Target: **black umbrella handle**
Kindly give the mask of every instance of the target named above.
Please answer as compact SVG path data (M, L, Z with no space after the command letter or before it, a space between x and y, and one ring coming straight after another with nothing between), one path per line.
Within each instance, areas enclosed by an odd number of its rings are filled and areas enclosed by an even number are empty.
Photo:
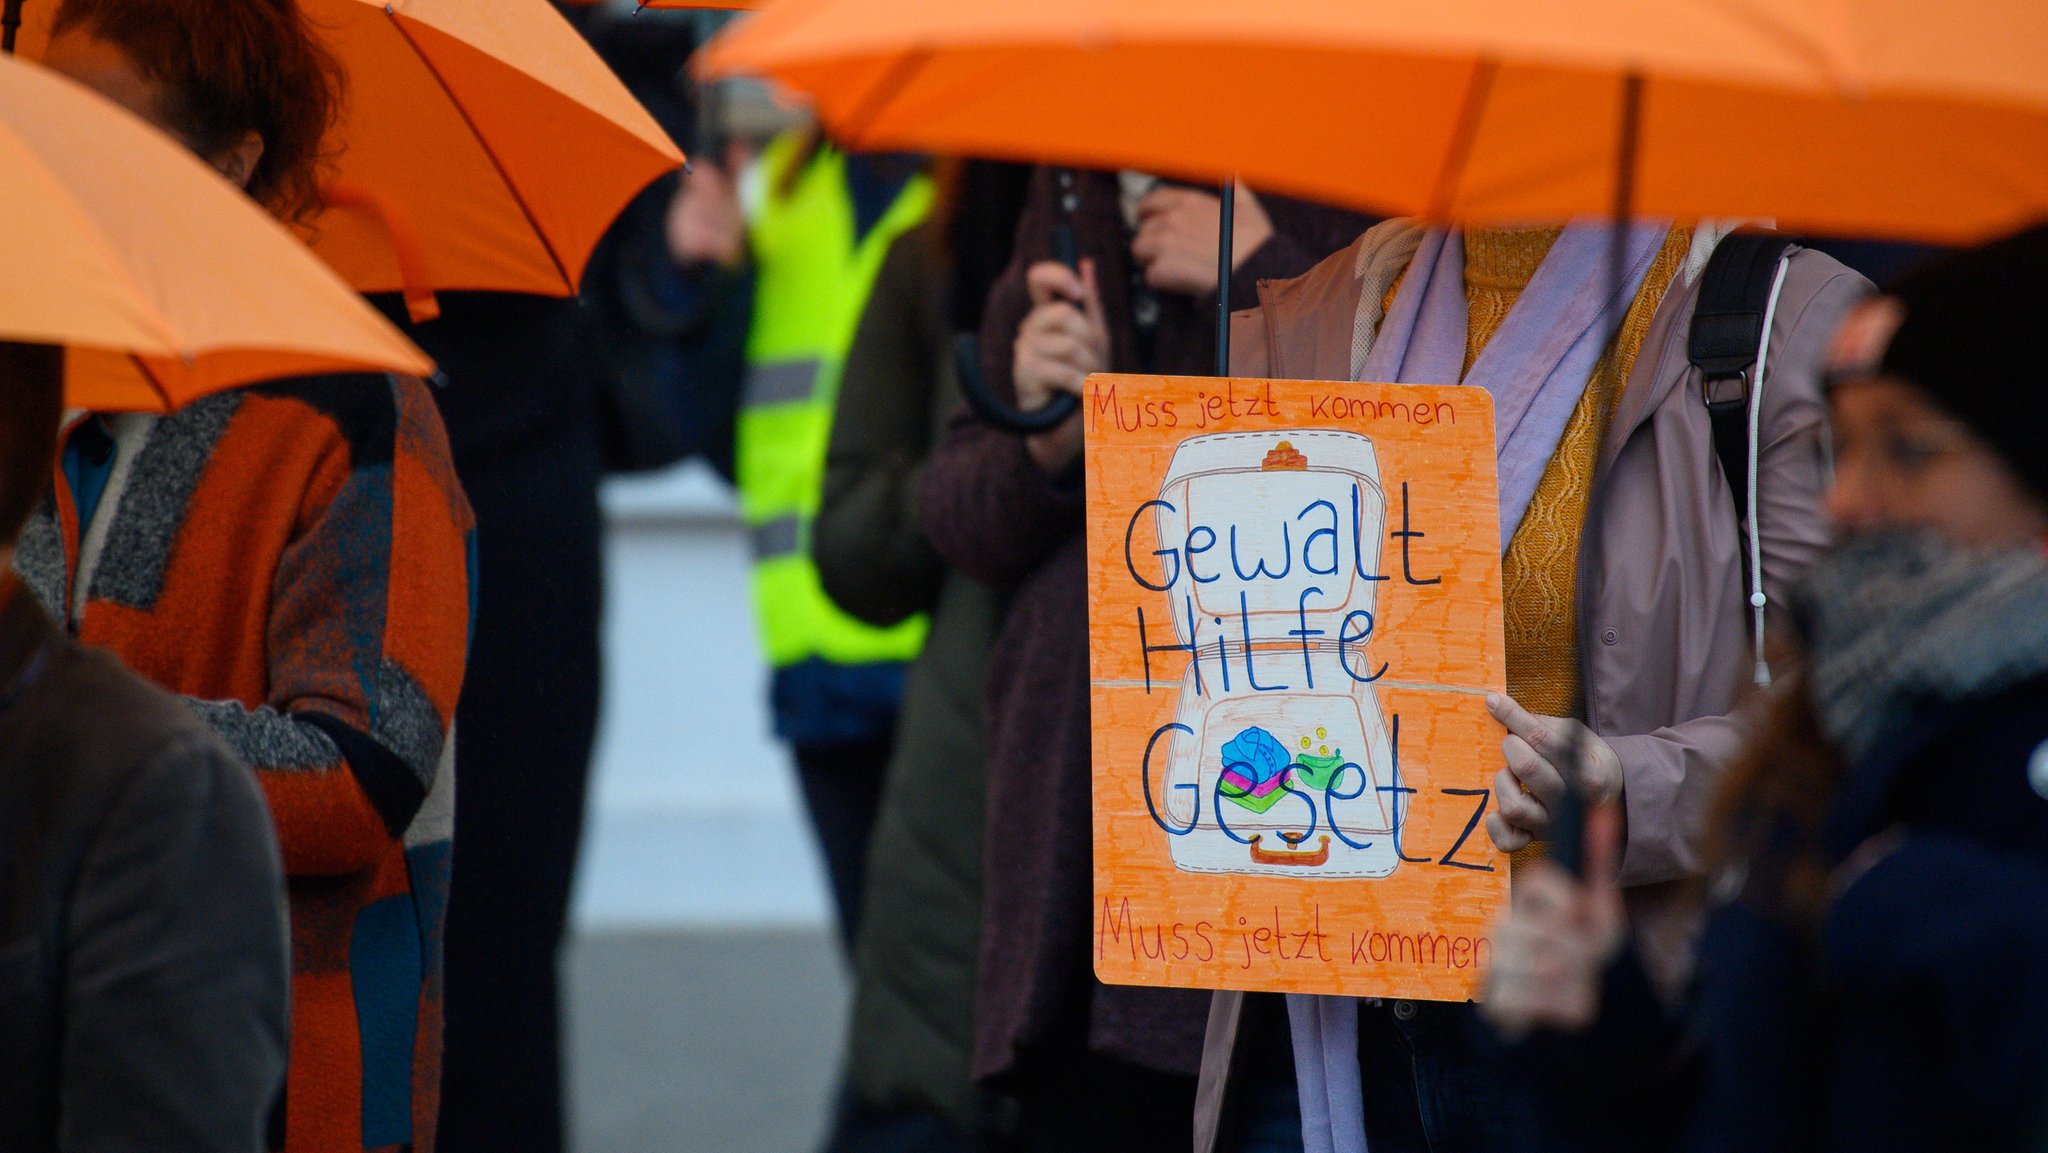
M1078 408L1079 397L1061 392L1039 409L1027 413L1012 407L994 394L981 371L978 338L964 333L956 335L954 354L962 391L970 406L983 421L1003 431L1026 436L1049 432L1064 423ZM1049 239L1052 258L1078 273L1079 252L1072 220L1079 198L1073 190L1073 172L1062 168L1055 174L1061 189L1056 220Z
M22 14L23 0L4 0L4 7L0 7L0 53L14 54L18 29L22 22Z
M1069 393L1060 393L1039 409L1023 413L993 394L981 369L978 336L971 333L958 333L955 337L954 350L955 364L963 394L969 405L982 420L1002 431L1026 436L1049 432L1064 423L1078 408L1079 398Z

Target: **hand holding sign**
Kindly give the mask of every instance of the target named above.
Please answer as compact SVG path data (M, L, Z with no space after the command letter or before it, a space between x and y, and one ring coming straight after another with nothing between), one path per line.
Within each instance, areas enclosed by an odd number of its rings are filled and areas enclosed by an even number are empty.
M1493 785L1497 803L1487 822L1488 834L1503 852L1514 852L1549 833L1554 812L1563 797L1568 782L1580 791L1589 808L1620 799L1623 781L1620 761L1611 746L1575 719L1534 715L1505 694L1487 694L1488 710L1510 732L1501 745L1506 764L1495 777Z

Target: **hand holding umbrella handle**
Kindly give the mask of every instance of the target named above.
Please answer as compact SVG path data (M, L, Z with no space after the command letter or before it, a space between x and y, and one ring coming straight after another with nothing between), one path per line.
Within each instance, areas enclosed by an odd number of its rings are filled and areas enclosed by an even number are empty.
M956 334L954 353L957 372L965 399L980 418L1000 430L1025 436L1048 432L1062 425L1078 407L1079 399L1070 393L1060 393L1034 412L1022 412L997 397L989 387L980 366L978 337L967 333ZM1072 170L1061 169L1056 175L1061 187L1059 216L1049 238L1052 258L1072 270L1079 271L1079 253L1071 216L1078 200L1072 189Z
M1077 410L1079 398L1070 393L1060 393L1040 408L1027 413L1016 409L995 395L981 370L979 340L975 334L962 332L955 335L954 351L955 365L962 391L969 405L981 419L1000 430L1022 436L1029 436L1051 431L1065 422Z

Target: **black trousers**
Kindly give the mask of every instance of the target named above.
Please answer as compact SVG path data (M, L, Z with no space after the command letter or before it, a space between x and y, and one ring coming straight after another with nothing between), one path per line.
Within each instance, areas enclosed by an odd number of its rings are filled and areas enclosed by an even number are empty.
M1015 1153L1186 1153L1192 1146L1197 1078L1152 1070L1093 1053L1076 1043L1027 1054L1004 1087L1014 1092L1020 1111Z
M462 477L477 517L478 603L469 666L457 716L457 827L446 936L445 1049L438 1147L447 1153L556 1153L564 1147L558 967L580 837L600 688L601 520L597 499L599 464L595 434L557 438L464 472Z
M808 814L827 867L842 945L850 959L860 924L869 840L877 817L892 741L866 743L794 746L794 759Z

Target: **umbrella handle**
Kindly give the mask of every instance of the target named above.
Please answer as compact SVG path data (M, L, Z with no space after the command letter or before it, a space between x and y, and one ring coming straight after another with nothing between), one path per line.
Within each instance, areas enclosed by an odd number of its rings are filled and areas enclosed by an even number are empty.
M1234 268L1234 228L1236 180L1226 179L1220 189L1219 208L1217 337L1215 376L1230 377L1231 278Z
M1078 407L1078 397L1064 393L1055 396L1042 407L1028 413L1016 409L994 394L981 371L978 338L966 332L955 336L954 354L956 370L965 399L981 420L1005 432L1028 436L1050 431L1065 422ZM1078 246L1072 220L1079 199L1074 191L1072 169L1058 169L1055 174L1059 187L1058 213L1049 238L1052 258L1070 269L1079 270Z
M975 334L962 332L955 335L953 350L956 370L963 394L969 405L982 420L1003 431L1019 435L1033 435L1050 431L1065 422L1078 408L1079 398L1069 393L1058 394L1042 407L1030 412L1019 411L996 396L989 386L980 366L979 339Z
M382 228L391 244L398 264L403 295L410 319L415 323L424 323L438 317L441 312L440 305L426 273L420 244L417 235L400 213L368 187L346 182L331 187L326 194L326 203L333 208L359 210L374 218Z

